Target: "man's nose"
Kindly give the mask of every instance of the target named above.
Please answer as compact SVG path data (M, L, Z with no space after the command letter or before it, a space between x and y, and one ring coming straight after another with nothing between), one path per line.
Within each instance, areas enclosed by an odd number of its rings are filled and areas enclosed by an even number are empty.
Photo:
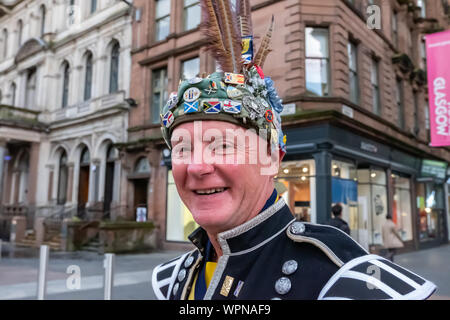
M191 175L198 177L214 172L214 166L210 164L204 163L192 163L188 165L187 170L188 174Z

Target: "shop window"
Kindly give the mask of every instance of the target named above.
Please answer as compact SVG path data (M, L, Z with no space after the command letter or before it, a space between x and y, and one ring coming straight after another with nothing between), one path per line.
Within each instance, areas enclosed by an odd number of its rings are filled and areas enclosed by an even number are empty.
M278 193L285 201L289 206L292 212L298 220L310 222L316 222L315 205L316 199L315 168L315 164L314 160L305 160L303 161L295 161L282 163L280 170L276 178L276 188Z
M365 237L368 241L367 245L382 245L382 226L385 221L388 210L386 176L385 170L375 169L360 169L357 171L358 187L358 211L363 223L363 229L366 233ZM360 236L364 239L364 234Z
M392 174L393 187L394 191L393 198L392 219L398 229L403 241L409 241L413 239L412 226L411 196L410 180L409 178L401 177L396 174Z
M166 240L171 241L188 241L188 237L194 230L198 228L198 224L194 220L188 208L184 204L181 199L177 191L173 175L171 169L168 172L167 203Z
M439 230L439 226L444 217L444 194L443 185L432 182L428 182L424 183L416 183L417 201L417 206L419 213L419 237L420 241L439 240L439 232L444 230Z
M350 162L332 160L332 206L339 203L343 209L341 218L349 224L351 235L357 242L359 238L359 230L363 224L363 223L359 221L358 210L358 195L357 191L358 185L356 168L354 164ZM331 210L330 212L330 220L332 217Z

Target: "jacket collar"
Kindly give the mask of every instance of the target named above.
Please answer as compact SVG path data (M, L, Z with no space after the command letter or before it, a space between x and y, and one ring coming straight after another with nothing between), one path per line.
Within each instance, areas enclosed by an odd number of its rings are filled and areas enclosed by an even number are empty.
M282 198L280 199L252 219L241 225L230 230L218 234L218 240L224 255L235 254L242 254L253 250L270 240L284 230L291 222L295 220L290 210ZM205 250L208 239L206 231L200 227L193 232L188 238L199 250L202 255L205 256Z

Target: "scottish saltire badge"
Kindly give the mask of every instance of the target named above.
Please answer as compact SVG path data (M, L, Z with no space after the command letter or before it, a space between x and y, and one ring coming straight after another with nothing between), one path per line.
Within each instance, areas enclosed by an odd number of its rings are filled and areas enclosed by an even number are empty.
M241 103L234 101L229 100L225 100L223 104L223 111L227 113L236 114L240 114L241 112L242 107Z
M221 102L216 100L207 100L203 102L203 111L207 114L215 114L220 113L221 109Z
M188 102L192 102L197 101L201 94L201 91L197 88L193 87L186 90L183 96L184 97L184 101Z
M198 101L194 101L192 102L185 102L184 105L184 112L185 114L194 113L199 111L199 103Z
M229 73L225 73L225 83L232 84L244 84L245 82L245 80L244 75L240 74Z
M173 124L174 120L174 116L172 112L170 111L168 111L163 117L163 125L167 128L168 128Z

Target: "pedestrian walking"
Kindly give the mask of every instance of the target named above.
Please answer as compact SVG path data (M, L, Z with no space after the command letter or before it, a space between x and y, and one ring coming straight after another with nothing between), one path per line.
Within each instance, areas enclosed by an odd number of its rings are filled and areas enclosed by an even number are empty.
M349 235L350 235L350 230L349 226L346 221L342 219L342 205L338 204L337 204L332 207L332 210L333 218L330 220L329 225L333 226L343 231Z
M384 223L382 227L382 231L383 245L387 249L386 258L393 262L397 249L404 247L403 241L401 237L398 232L397 228L395 224L392 220L392 217L388 214Z

